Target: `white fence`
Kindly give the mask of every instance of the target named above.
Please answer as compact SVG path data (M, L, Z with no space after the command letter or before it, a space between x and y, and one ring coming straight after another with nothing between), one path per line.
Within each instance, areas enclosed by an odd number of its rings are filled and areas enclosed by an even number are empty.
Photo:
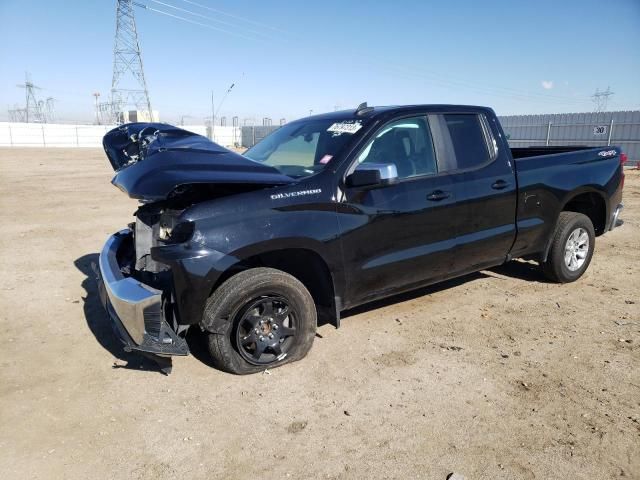
M225 126L221 126L215 125L213 135L215 143L225 147L232 147L241 144L242 140L241 127ZM196 132L211 138L211 127L207 125L205 133ZM187 127L179 127L192 131L194 131Z
M102 147L102 139L106 132L116 127L116 125L82 125L0 122L0 146L11 147ZM215 142L223 146L232 146L240 142L241 135L240 128L215 126ZM178 127L208 137L208 128L203 125L191 125Z
M0 122L0 146L41 147L100 147L102 139L105 133L115 127L103 125L78 125L23 123Z

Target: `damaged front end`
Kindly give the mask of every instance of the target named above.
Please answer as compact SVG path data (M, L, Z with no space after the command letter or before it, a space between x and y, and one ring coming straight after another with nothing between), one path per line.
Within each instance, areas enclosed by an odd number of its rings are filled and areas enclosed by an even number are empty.
M185 336L191 322L181 319L177 301L175 297L174 269L180 262L207 253L200 250L194 251L187 246L193 232L193 223L179 220L185 209L185 205L193 201L193 193L184 191L185 197L176 197L171 200L140 205L135 214L135 222L129 224L128 228L112 235L105 244L99 258L99 264L96 270L101 300L115 326L116 332L124 344L125 351L135 351L153 359L158 363L165 374L171 370L171 355L188 355L189 351ZM173 251L180 250L176 258L159 260L153 252Z
M165 373L169 373L171 366L169 355L187 355L189 351L186 341L180 334L172 305L169 272L160 269L156 272L135 269L136 255L134 231L127 229L114 234L107 240L99 257L97 272L100 298L114 324L116 332L123 343L125 351L136 351L155 359Z
M187 188L195 188L214 193L222 187L229 186L260 188L266 186L282 185L294 182L292 178L281 173L274 167L251 160L212 142L203 136L168 125L142 123L124 125L107 133L103 140L103 147L115 172L112 183L129 196L147 203L165 200L181 194L181 190Z
M117 334L123 342L125 351L135 351L155 360L166 374L171 370L170 356L188 354L189 350L185 338L187 330L193 322L182 318L176 297L176 291L183 293L184 284L177 290L174 275L184 275L183 263L208 254L206 249L192 249L188 242L193 233L193 223L180 220L180 215L185 210L167 201L141 205L135 213L136 220L125 229L112 235L104 245L96 271L101 301L112 320ZM157 252L168 254L170 258L158 258Z
M252 161L211 142L204 137L168 125L156 124L129 124L116 128L105 135L103 145L116 174L111 182L131 197L140 200L140 206L135 214L136 221L107 240L100 255L96 270L101 300L113 322L126 351L135 351L151 357L158 362L165 374L171 370L171 355L187 355L189 351L185 338L188 326L198 323L201 312L196 312L196 306L203 303L202 295L207 295L211 289L202 266L207 260L210 265L227 261L220 252L210 251L201 245L191 246L189 241L194 231L193 223L181 220L181 215L192 205L226 196L292 182L291 178L281 174L272 167Z

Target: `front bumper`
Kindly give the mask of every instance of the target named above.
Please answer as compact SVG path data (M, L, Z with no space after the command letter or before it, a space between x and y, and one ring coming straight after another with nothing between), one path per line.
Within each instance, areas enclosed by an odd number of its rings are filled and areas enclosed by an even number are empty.
M114 325L116 332L123 343L125 351L138 351L145 354L164 356L177 355L187 355L189 350L185 339L177 335L166 321L163 295L161 291L123 274L119 262L119 252L132 242L132 231L125 229L111 236L105 244L99 257L99 265L96 270L100 299Z

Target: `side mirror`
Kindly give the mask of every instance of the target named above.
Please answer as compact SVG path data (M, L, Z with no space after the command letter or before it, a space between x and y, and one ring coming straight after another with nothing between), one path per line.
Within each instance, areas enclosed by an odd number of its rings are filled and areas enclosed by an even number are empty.
M352 187L379 186L390 184L397 180L398 176L397 169L394 164L370 163L361 163L346 179L347 186Z

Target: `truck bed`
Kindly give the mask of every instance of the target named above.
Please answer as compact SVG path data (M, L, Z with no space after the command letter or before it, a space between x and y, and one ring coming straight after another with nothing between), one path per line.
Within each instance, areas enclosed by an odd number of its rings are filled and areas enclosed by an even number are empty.
M556 154L561 153L566 153L580 151L584 150L606 148L606 147L575 146L535 146L533 147L524 147L510 148L510 150L514 159Z

